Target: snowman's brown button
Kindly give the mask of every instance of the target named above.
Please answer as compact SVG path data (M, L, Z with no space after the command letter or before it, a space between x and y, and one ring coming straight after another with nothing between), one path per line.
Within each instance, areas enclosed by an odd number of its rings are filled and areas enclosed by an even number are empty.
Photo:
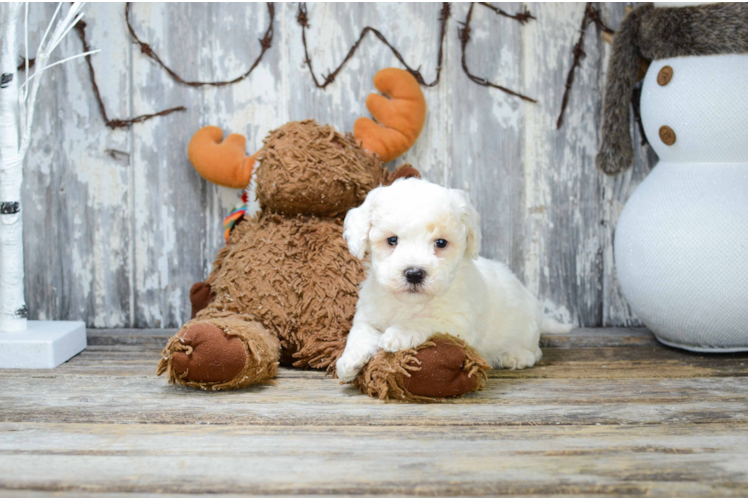
M662 126L659 130L659 136L663 143L669 146L673 145L676 141L676 137L675 133L671 127L667 126Z
M660 86L664 86L668 84L672 77L673 73L673 69L669 66L665 65L667 66L662 67L657 76L657 82Z

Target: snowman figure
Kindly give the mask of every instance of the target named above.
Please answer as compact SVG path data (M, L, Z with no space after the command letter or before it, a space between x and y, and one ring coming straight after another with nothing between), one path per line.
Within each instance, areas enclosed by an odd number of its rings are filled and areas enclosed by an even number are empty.
M602 142L597 158L598 168L613 176L629 167L633 159L630 130L629 104L640 57L652 60L642 85L641 118L647 139L659 157L659 163L631 196L620 217L615 234L614 255L620 287L632 309L662 343L694 351L717 352L748 351L748 4L713 4L682 7L643 5L630 12L615 35L607 76L603 112Z

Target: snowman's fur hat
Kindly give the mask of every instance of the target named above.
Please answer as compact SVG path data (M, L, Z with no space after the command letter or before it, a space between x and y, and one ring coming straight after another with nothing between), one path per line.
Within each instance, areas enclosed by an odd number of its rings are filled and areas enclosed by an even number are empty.
M597 167L608 175L615 175L629 168L633 162L633 152L629 108L632 94L637 78L639 57L650 60L684 56L748 53L748 3L722 3L705 5L671 8L656 8L651 4L646 4L633 9L622 22L613 39L613 52L608 66L603 108L602 141L596 160Z

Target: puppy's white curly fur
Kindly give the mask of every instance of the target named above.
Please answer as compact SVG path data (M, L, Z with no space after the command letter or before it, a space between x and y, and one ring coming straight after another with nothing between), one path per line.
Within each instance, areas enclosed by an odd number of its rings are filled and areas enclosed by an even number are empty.
M356 312L345 350L336 367L338 378L350 382L379 349L391 352L417 347L437 332L455 334L477 349L492 366L517 369L533 366L542 356L538 341L541 333L567 333L571 327L543 317L540 304L504 264L478 256L481 239L479 217L464 191L445 188L420 179L397 180L392 186L373 189L360 207L350 210L346 216L343 235L353 255L364 260L368 276L361 286Z

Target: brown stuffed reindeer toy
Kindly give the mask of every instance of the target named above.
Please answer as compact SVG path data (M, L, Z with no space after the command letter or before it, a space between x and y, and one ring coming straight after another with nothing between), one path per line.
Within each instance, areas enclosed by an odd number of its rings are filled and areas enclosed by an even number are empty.
M391 173L381 163L398 157L413 145L425 122L426 104L419 85L409 72L388 68L375 75L374 86L388 97L371 94L366 103L377 122L363 117L356 122L353 135L345 135L311 120L288 123L269 133L261 150L250 158L245 155L245 138L234 133L221 142L223 132L215 127L205 127L194 135L187 150L192 164L204 178L220 185L247 188L256 160L256 194L262 210L252 217L242 216L232 226L226 247L219 251L208 281L192 286L193 316L167 344L157 373L167 372L170 382L203 389L225 389L245 387L275 377L279 364L332 371L343 351L355 311L359 283L364 279L364 265L351 255L342 236L342 219L348 210L361 204L370 190L401 177L419 176L418 171L406 163ZM361 373L354 383L371 396L421 401L467 393L484 387L486 363L474 350L457 339L444 334L412 350L392 354L380 352Z

